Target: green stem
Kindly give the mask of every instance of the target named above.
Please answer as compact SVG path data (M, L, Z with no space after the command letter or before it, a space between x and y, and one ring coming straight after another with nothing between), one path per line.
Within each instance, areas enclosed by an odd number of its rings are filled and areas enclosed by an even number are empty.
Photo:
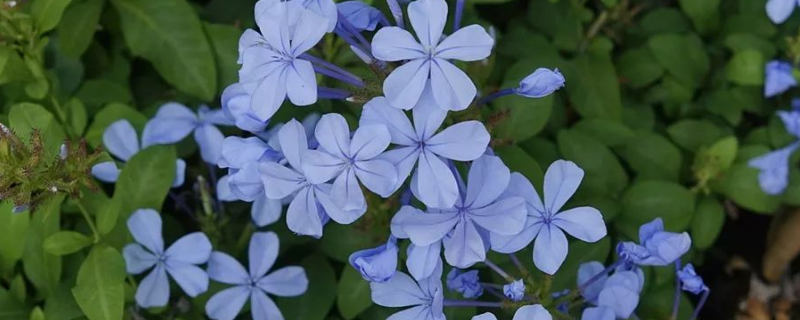
M251 236L254 233L255 229L253 224L252 223L248 223L237 241L236 248L236 252L240 252L245 249L246 245L247 246Z
M100 239L100 235L96 226L93 220L86 209L80 201L76 201L76 203L80 210L84 218L92 231L92 232L94 236L94 243L98 243Z

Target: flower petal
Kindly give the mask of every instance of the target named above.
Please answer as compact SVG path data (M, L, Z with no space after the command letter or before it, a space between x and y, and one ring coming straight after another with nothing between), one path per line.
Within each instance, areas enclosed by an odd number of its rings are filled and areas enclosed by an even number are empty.
M168 261L166 264L166 269L172 277L187 295L194 297L207 291L209 284L209 278L207 273L203 269L191 264L180 262Z
M576 191L580 184L584 175L584 171L573 162L562 160L556 160L547 170L544 180L544 204L548 211L553 214L557 213Z
M302 267L294 266L290 266L276 270L257 282L258 287L271 294L283 297L292 297L299 296L305 293L308 287L308 279L305 271Z
M277 236L274 232L256 232L251 238L248 251L249 257L249 268L251 278L256 279L265 275L271 268L274 264L278 255L279 245L279 240Z
M287 68L286 85L287 94L291 102L298 106L307 106L317 102L317 88L316 77L311 62L299 59L295 59L292 63L290 67Z
M420 149L416 147L404 147L401 148L390 150L382 154L380 158L393 164L397 169L397 181L393 189L394 192L399 189L409 176L419 158L420 153Z
M494 233L490 233L490 239L492 250L502 253L512 253L517 252L528 246L537 236L544 225L541 220L528 217L528 218L523 229L520 233L511 236Z
M605 267L602 263L595 261L583 263L578 267L577 284L580 288L591 279L605 270ZM581 293L584 298L588 302L595 304L601 290L602 290L607 279L607 275L603 275L603 276L590 285L582 290Z
M263 227L276 222L280 217L283 208L281 200L274 200L264 196L260 196L254 200L251 209L251 217L256 226Z
M295 171L276 163L262 163L259 168L259 171L267 197L274 200L280 200L288 196L302 188L307 184L304 177Z
M221 291L210 298L206 304L205 309L206 313L211 319L218 320L233 320L240 312L250 295L250 289L245 286L236 286Z
M414 195L427 206L435 208L449 208L454 205L459 196L459 191L453 174L444 162L436 155L427 150L420 155L418 165L416 187L417 193Z
M154 266L158 260L157 257L150 252L146 250L140 245L136 243L132 243L125 246L123 250L123 256L126 263L126 271L130 274L139 274Z
M441 251L442 243L437 241L427 246L418 246L412 243L408 247L406 265L409 272L416 280L421 280L430 276L434 272L436 267L441 263Z
M476 61L484 59L490 56L492 48L494 44L494 40L486 31L486 29L479 25L471 25L460 29L443 40L436 48L435 56L439 59L469 61Z
M443 238L443 243L445 250L445 260L451 265L462 269L470 267L476 263L486 260L486 252L488 249L481 236L472 221L468 219L460 220L454 228L451 234Z
M262 181L263 177L258 163L249 163L239 170L229 175L229 182L228 184L231 189L231 191L235 196L244 201L251 202L264 193L264 185Z
M517 310L512 320L552 320L552 317L548 311L540 304L534 305L529 305L521 307Z
M221 155L222 149L222 144L225 137L214 125L202 125L197 128L194 133L194 137L198 144L201 152L202 159L207 163L216 165Z
M565 235L559 228L545 224L540 231L536 239L533 252L534 260L536 267L547 274L552 275L556 273L566 258L568 251L568 243Z
M419 305L412 308L407 309L394 313L385 320L436 320L440 319L431 315L431 307L424 305Z
M335 156L323 151L315 150L310 150L306 152L302 161L302 171L310 182L316 184L325 183L330 181L342 173L347 164L343 158Z
M297 194L288 207L287 216L287 224L289 229L294 232L302 235L306 235L318 238L322 236L322 223L316 201L315 196L310 187L303 187Z
M582 320L615 320L616 316L613 310L609 308L602 306L597 307L586 308L583 313L581 317Z
M261 121L267 121L275 114L285 99L287 94L287 76L289 65L281 65L279 66L269 66L273 69L268 73L264 73L260 74L261 78L254 81L255 85L255 89L251 92L251 99L250 108ZM251 48L246 51L244 56L245 60L242 69L244 69L248 62L249 52L259 48ZM240 70L240 79L245 77ZM261 54L271 54L267 51ZM248 87L253 85L246 84Z
M473 316L471 319L472 320L497 320L496 316L491 313L487 312L485 313Z
M136 131L135 130L128 120L118 120L107 127L103 134L103 143L112 155L123 161L127 161L135 154L139 151L139 144Z
M477 224L492 233L503 235L511 236L519 234L524 228L527 216L525 204L523 198L511 197L500 200L484 207L471 210L470 218Z
M447 3L443 0L419 0L410 3L408 6L408 16L412 26L423 47L434 47L438 45L447 19L448 13Z
M397 185L397 170L395 166L388 161L380 160L369 160L367 161L357 161L355 167L355 172L360 182L369 190L385 198L389 197L393 193L395 185Z
M338 157L349 158L350 154L349 152L351 143L349 126L342 115L334 113L330 113L322 116L315 129L315 136L320 144L320 147L329 153Z
M294 29L291 38L291 53L295 58L315 46L321 40L325 33L333 30L333 27L329 27L329 23L336 24L336 7L332 0L317 0L310 6L315 6L317 10L304 10L300 16ZM332 14L329 12L333 10Z
M386 307L403 307L424 304L426 296L414 280L406 274L398 271L389 281L381 283L374 282L370 284L372 301L377 304Z
M430 78L434 97L439 107L448 110L458 111L466 109L472 103L476 96L477 90L473 82L463 71L444 59L434 58L431 63Z
M232 136L226 138L222 141L221 152L221 158L225 160L220 162L220 168L234 168L239 169L250 163L260 161L264 155L270 148L267 143L256 137L241 138L241 137Z
M184 236L179 239L165 251L168 261L176 261L191 264L201 264L205 263L209 260L212 250L212 246L207 236L201 232L195 232Z
M356 160L369 160L379 155L387 149L391 141L391 137L387 128L385 125L375 124L377 125L372 125L360 126L355 132L352 139L348 153L353 158Z
M412 60L397 68L386 78L383 84L383 91L387 100L392 107L408 110L415 106L420 99L430 73L431 66L430 62L424 59Z
M613 310L617 317L621 319L628 319L637 306L639 301L639 296L637 292L622 286L613 286L611 287L607 287L602 290L598 298L598 305L607 307Z
M403 230L415 245L422 246L430 245L444 238L456 225L459 221L457 212L451 213L445 213L437 214L429 213L404 216L400 222Z
M519 172L512 172L508 186L503 197L511 197L511 196L524 198L529 208L529 215L532 215L531 210L538 212L545 212L544 206L540 197L537 191L528 179Z
M118 178L121 171L117 166L114 161L106 161L93 166L91 170L92 175L98 179L104 182L112 183L116 182Z
M166 306L168 302L170 294L169 281L167 277L167 274L163 265L157 265L155 269L148 274L139 284L135 295L135 299L138 305L145 308Z
M426 56L424 49L414 38L412 34L402 28L396 27L384 27L379 29L373 38L372 45L372 51L375 58L384 61L396 61L422 59Z
M791 15L794 9L798 5L795 0L768 0L766 6L766 10L769 17L774 23L779 24L785 22Z
M445 158L460 161L471 161L476 159L484 153L489 144L490 136L483 124L477 121L465 121L449 127L434 136L427 141L427 146L429 150L436 154Z
M427 142L437 131L441 126L447 115L447 111L439 107L433 95L432 90L430 85L426 85L424 90L418 102L415 106L412 113L415 129L417 136L417 141L422 141Z
M275 303L263 292L259 290L252 290L250 298L251 302L251 312L253 319L284 320L283 315Z
M130 217L127 222L128 229L135 240L137 242L153 253L159 254L164 251L164 246L163 239L161 234L162 230L162 219L157 211L150 209L137 209Z
M411 145L415 144L416 138L416 134L413 126L407 115L401 110L391 107L384 97L375 97L364 105L359 124L360 127L371 125L386 125L391 138L391 142L395 144L406 145Z
M142 137L142 144L143 148L157 144L172 144L180 141L190 134L198 125L197 117L192 110L181 104L172 102L165 104L160 108L155 117L148 122L144 129Z
M293 119L283 125L278 133L278 137L281 149L282 152L291 166L297 170L302 170L302 160L306 151L308 151L308 140L305 133L305 129L301 123Z
M607 235L606 226L602 215L597 209L590 207L578 207L556 214L552 223L574 237L586 242L594 242L598 241Z
M799 148L800 141L786 147L771 152L753 159L748 162L749 166L760 170L758 178L761 189L766 193L770 195L779 195L787 188L789 180L789 160L792 154Z
M177 159L175 167L176 167L176 173L171 186L172 188L176 188L182 186L185 181L185 175L186 165L185 161L181 159Z
M250 278L248 273L245 269L238 261L226 253L214 251L209 259L207 271L210 278L218 282L229 284L246 285L250 282Z
M508 168L499 157L493 156L483 156L474 161L470 167L468 179L469 183L466 194L465 206L476 208L480 208L488 205L495 201L506 189L509 183L511 175Z

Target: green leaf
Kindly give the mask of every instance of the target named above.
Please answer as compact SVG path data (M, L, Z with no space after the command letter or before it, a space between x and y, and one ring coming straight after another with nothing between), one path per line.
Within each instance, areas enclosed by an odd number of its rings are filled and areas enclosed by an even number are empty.
M684 15L678 10L674 8L659 8L648 12L648 13L643 16L639 24L639 32L644 36L649 36L661 33L682 33L691 31L691 26L686 16Z
M665 70L655 59L650 51L646 48L636 48L625 51L618 59L617 63L619 74L623 83L633 88L643 88L661 78L664 74Z
M647 45L654 57L668 72L674 76L681 82L691 87L697 87L709 71L709 60L702 42L697 36L691 35L667 34L661 34L652 37L648 40Z
M641 295L642 298L636 310L636 314L648 314L647 319L670 319L674 302L674 297L675 289L674 284L670 282L656 287L649 287ZM681 294L679 311L676 319L690 319L693 311L691 300L687 299L685 294ZM667 271L670 268L659 268ZM672 270L670 274L675 273Z
M28 211L16 214L12 213L13 204L7 200L0 203L0 276L10 273L13 269L16 262L22 258L23 252L25 245L24 239L29 227L30 215Z
M89 46L98 27L101 13L103 8L104 0L77 0L64 12L63 21L58 26L57 30L59 41L59 49L64 55L75 58L80 57L86 50Z
M383 240L375 238L370 230L363 230L360 228L356 228L351 225L328 224L325 229L325 234L330 236L323 237L320 244L322 251L331 258L339 262L347 263L349 255L356 251L374 247L378 245L381 241L385 241L386 235L380 235Z
M66 134L53 115L43 107L37 104L29 103L20 103L12 106L9 115L9 120L10 126L23 140L27 140L35 128L40 131L43 142L45 156L47 160L54 159L58 153L60 146L66 138Z
M613 147L623 145L636 136L633 130L629 128L622 123L603 119L583 119L574 125L573 129L593 138L609 147Z
M85 137L90 145L94 147L98 146L102 144L102 136L108 126L114 122L123 119L128 120L139 132L143 129L148 119L138 111L126 105L117 103L112 103L101 110L95 115L92 123L88 129Z
M208 37L215 56L216 65L218 72L218 92L222 92L228 85L238 82L238 73L240 66L237 62L239 56L238 47L238 41L243 31L233 26L221 24L204 23L204 29Z
M83 104L80 100L72 98L64 106L67 112L67 122L71 128L71 132L75 133L77 135L81 136L85 129L88 121L88 117L87 112Z
M727 134L724 130L710 121L702 120L686 119L675 123L667 128L670 138L677 144L685 149L693 152L697 151L700 147L710 145Z
M104 79L92 79L84 82L76 94L76 97L90 107L90 110L97 110L98 107L108 103L118 103L123 104L131 102L133 100L132 95L128 87L112 81Z
M346 320L350 320L355 318L372 305L370 283L362 278L359 272L348 265L345 267L339 280L337 292L337 306L342 316Z
M680 172L682 161L680 150L668 140L662 136L652 132L644 131L637 131L637 137L618 149L618 154L639 174L639 178L646 179L657 179L669 181L677 181Z
M503 146L495 149L495 151L512 172L518 172L525 176L531 182L535 181L537 182L543 180L543 172L536 160L524 150L522 148L515 146Z
M78 304L90 320L121 320L123 316L123 308L125 303L124 288L124 280L126 276L125 263L121 254L113 248L98 244L90 253L79 269L76 286L71 290Z
M33 2L31 9L31 14L36 25L38 26L40 35L56 27L59 23L66 8L70 4L71 0L37 0Z
M553 3L549 1L530 1L528 5L527 21L536 29L549 36L554 39L554 44L560 49L573 51L577 49L579 44L583 39L583 30L581 12L578 8L574 7L567 1L562 1L558 3Z
M302 264L307 274L309 282L308 290L302 295L298 297L281 298L277 298L276 302L282 312L286 320L324 320L335 302L337 290L337 280L333 269L328 261L322 255L313 255L306 258Z
M623 190L628 185L628 176L616 156L605 146L590 136L585 135L575 130L563 130L558 133L557 139L558 147L564 159L573 161L581 167L585 172L585 178L581 189L588 193L595 195L608 195L615 194Z
M59 231L60 225L60 212L61 204L64 199L64 195L59 194L38 207L31 217L31 223L25 241L26 243L23 255L23 269L27 277L36 288L43 296L47 296L56 289L60 280L62 272L62 262L61 257L48 253L44 248L44 242L46 238Z
M29 320L45 320L45 316L44 313L41 308L37 306L37 307L34 308L30 315Z
M710 247L716 239L721 231L725 220L725 215L724 208L717 199L709 197L702 199L699 203L692 220L690 231L693 245L700 249L706 249Z
M777 49L774 43L757 36L750 33L737 33L729 35L725 38L724 43L726 47L736 53L748 50L757 50L761 52L764 57L774 57Z
M9 320L28 320L28 311L26 307L17 299L11 294L2 287L0 285L0 319Z
M43 245L44 249L49 253L54 255L61 256L71 254L81 250L85 247L91 245L93 241L88 237L80 233L72 231L60 231L46 238Z
M217 71L213 54L196 13L185 0L112 0L113 4L119 14L121 27L127 44L134 55L143 57L151 62L159 73L171 84L180 90L206 101L210 101L215 96L217 88Z
M98 232L102 235L107 234L113 230L119 218L121 207L121 201L117 198L106 200L106 205L102 207L102 209L96 213L96 221Z
M764 67L766 60L761 52L756 50L746 50L735 53L733 57L728 63L726 73L727 79L732 82L741 85L746 85L759 86L763 84L764 80Z
M45 315L47 320L72 320L83 316L83 313L77 304L71 292L71 288L73 284L66 281L62 281L54 292L47 297L45 304Z
M662 218L667 229L674 231L685 231L692 220L692 214L695 210L695 195L682 186L672 182L658 181L642 181L634 184L624 194L622 200L622 214L616 221L621 230L631 238L637 238L638 228L643 224L651 221L656 218Z
M622 106L618 76L608 53L592 52L578 56L565 71L569 73L565 76L571 81L566 89L576 111L584 118L600 118L614 120L620 120Z
M0 46L0 76L3 75L6 66L12 54L16 54L12 51L14 50L6 46ZM0 81L0 85L1 84L3 83ZM0 80L1 80L3 79L1 77Z
M692 19L696 29L701 33L704 34L719 28L720 24L719 13L719 8L721 0L681 0L679 1L681 9Z
M780 197L767 195L759 186L758 177L759 171L744 164L735 164L721 178L715 185L715 189L719 191L736 203L738 205L758 213L773 214L780 204Z

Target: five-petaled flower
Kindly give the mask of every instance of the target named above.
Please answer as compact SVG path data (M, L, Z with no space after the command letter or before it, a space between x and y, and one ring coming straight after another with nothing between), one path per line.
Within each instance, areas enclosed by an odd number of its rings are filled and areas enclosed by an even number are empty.
M161 106L154 118L147 123L143 132L142 139L144 145L165 144L177 143L193 132L195 140L199 144L202 159L209 164L216 164L220 157L224 135L213 125L222 125L229 126L234 124L221 110L211 110L206 106L201 106L197 115L184 105L172 102Z
M652 221L641 226L639 231L640 245L633 242L622 242L617 245L617 252L621 258L627 261L638 265L647 266L665 266L670 264L679 258L689 250L691 246L691 239L686 232L680 233L666 232L661 218L657 218Z
M370 283L372 301L380 306L389 307L413 307L393 314L389 319L396 320L446 320L445 316L443 312L443 304L444 298L441 280L442 270L440 263L430 277L423 279L418 282L413 279L409 276L400 272L396 273L389 281L382 283L374 282Z

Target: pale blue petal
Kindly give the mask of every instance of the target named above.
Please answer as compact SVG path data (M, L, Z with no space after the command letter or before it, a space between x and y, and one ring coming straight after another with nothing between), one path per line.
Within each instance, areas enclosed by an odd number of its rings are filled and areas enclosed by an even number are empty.
M437 241L427 246L418 246L412 243L408 245L407 254L406 267L411 275L417 280L421 280L430 276L435 270L437 266L441 264L441 242Z
M548 311L540 304L534 305L529 305L521 307L516 311L513 320L552 320L552 317Z
M375 97L364 105L359 124L360 127L371 125L385 125L389 132L392 143L402 145L414 145L417 140L416 134L413 126L407 115L401 110L391 107L384 97Z
M304 60L297 59L292 62L291 66L287 68L286 85L287 94L290 100L294 105L301 106L307 106L317 102L317 88L316 77L311 62Z
M137 209L130 217L127 222L128 229L136 242L140 244L153 253L159 254L164 251L164 242L161 234L162 230L162 221L159 213L151 209Z
M547 274L552 275L556 273L566 258L568 251L568 243L565 235L559 228L545 225L540 231L535 241L533 253L534 258L534 262L537 268Z
M258 232L253 234L250 241L248 253L249 255L249 265L250 275L252 279L257 279L265 275L272 267L277 259L279 247L279 240L277 236L274 232Z
M572 196L580 185L584 175L584 171L573 162L562 160L557 160L548 168L544 178L544 202L545 206L550 213L557 213Z
M380 158L393 164L397 169L397 181L393 189L394 192L399 189L409 176L419 158L420 153L420 149L416 147L404 147L401 148L390 150L382 154Z
M522 80L518 88L514 89L514 93L518 95L530 98L539 98L544 97L561 88L564 87L565 79L558 69L552 70L544 68L539 68Z
M494 44L494 40L486 31L486 29L479 25L471 25L460 29L447 37L436 47L435 57L442 59L468 61L476 61L484 59L490 56Z
M466 73L448 61L440 58L434 58L431 63L430 72L430 81L434 97L439 107L448 110L458 111L466 109L472 103L476 96L477 90L473 82Z
M598 307L586 308L581 316L581 320L615 320L616 318L613 310L606 307L600 306Z
M409 4L408 9L408 16L412 26L423 47L434 47L438 45L447 20L448 12L447 3L443 0L418 0Z
M418 177L415 196L427 206L435 208L449 208L454 205L459 196L459 191L454 176L445 163L436 155L427 150L420 155L418 169L417 173Z
M353 253L348 257L348 261L351 266L360 273L363 279L370 282L386 282L396 273L398 260L398 249L395 238L391 237L386 243L377 247L358 251Z
M314 193L309 186L300 190L290 204L288 208L286 220L289 229L294 232L302 235L306 235L318 238L322 236L322 229L323 225L319 213Z
M348 154L355 160L369 160L379 155L387 149L391 141L391 137L386 126L377 124L379 125L372 125L360 126L353 135Z
M427 149L438 155L448 159L459 161L471 161L476 159L482 155L488 146L491 138L483 124L477 121L466 121L454 125L447 128L434 136L427 141Z
M413 120L417 137L416 141L423 141L427 143L430 138L436 133L444 121L447 115L447 111L439 107L433 95L432 90L430 85L426 85L424 90L418 102L415 106L412 113Z
M621 286L613 286L611 287L607 287L602 290L598 298L598 305L607 307L613 310L617 318L624 319L628 319L637 306L639 301L639 296L637 292Z
M658 255L666 264L670 264L686 253L691 247L691 239L687 232L681 233L661 232L656 234L643 245L653 254Z
M116 182L121 172L114 161L106 161L93 166L91 170L92 175L98 179L104 182L112 183Z
M268 121L277 111L285 99L287 94L287 81L288 65L282 65L270 73L265 75L258 83L255 89L251 94L251 102L250 107L253 111L260 121ZM247 64L247 51L244 57ZM250 48L248 52L253 50L257 48ZM240 78L242 77L240 72Z
M424 305L418 305L418 306L400 311L393 314L385 320L439 320L431 316L431 307Z
M168 103L161 107L155 117L147 123L143 132L142 139L142 147L158 144L172 144L180 141L190 134L196 128L198 124L196 116L189 108L177 103Z
M237 64L242 64L241 54L248 48L256 46L268 46L265 39L261 35L260 33L252 29L246 29L240 37L238 43L238 49L239 57L237 60ZM266 1L259 1L260 4ZM236 85L235 83L231 86Z
M311 1L307 1L303 4L307 9L312 11L321 17L326 18L326 21L322 21L316 20L309 23L318 24L322 26L327 26L322 31L333 32L338 22L338 11L336 6L333 0L313 0Z
M531 215L541 216L541 212L545 212L544 206L538 192L528 179L519 172L512 172L507 190L502 197L520 197L526 200L528 207L528 214Z
M167 306L170 294L169 281L164 266L159 264L139 283L135 296L135 299L138 305L144 308Z
M198 118L201 123L209 124L227 126L234 126L234 121L226 115L226 112L222 109L216 109L212 110L206 105L201 105L198 110Z
M635 292L639 292L642 288L642 284L639 277L635 271L629 271L617 270L613 275L608 278L605 284L606 288L610 287L619 286L629 289Z
M349 169L337 177L329 194L334 203L343 210L336 213L328 211L328 215L336 222L342 224L350 224L362 216L366 209L366 201L355 174L355 170Z
M607 235L606 226L602 215L597 209L590 207L578 207L556 214L553 219L552 223L574 237L586 242L594 242L598 241Z
M320 147L329 153L338 157L349 158L349 153L351 141L350 138L350 130L346 121L342 115L334 113L330 113L322 116L315 129L315 135L320 145Z
M395 213L390 223L390 230L392 235L398 238L405 239L409 238L402 226L406 218L413 215L418 214L425 214L418 209L408 205L403 205L398 212Z
M420 99L430 73L431 63L424 59L412 60L393 70L391 74L386 78L383 84L383 91L387 100L392 107L408 110L415 106Z
M639 238L641 243L645 242L652 238L654 234L661 232L665 230L663 221L660 217L654 219L651 221L640 226L639 233Z
M778 111L777 114L781 119L784 124L786 131L799 138L800 138L800 112L796 111ZM793 104L796 102L793 100Z
M257 284L259 288L273 295L284 297L292 297L299 296L305 293L309 284L307 276L303 268L296 266L290 266L276 270L260 280Z
M304 177L295 171L276 163L262 163L259 170L263 184L264 190L268 198L275 200L280 200L305 187L306 183Z
M311 183L318 184L328 182L342 173L347 164L345 158L335 156L323 151L314 150L310 150L306 152L302 161L302 168L303 172Z
M263 292L259 290L252 290L250 299L251 301L251 313L254 320L284 320L283 315L275 303Z
M417 305L425 303L426 298L426 294L421 290L419 286L411 277L404 273L398 271L389 281L382 283L374 282L370 283L372 302L385 307L403 307Z
M175 165L176 169L176 173L175 177L171 186L175 188L179 187L183 185L185 181L185 175L186 165L185 161L181 159L177 159Z
M510 236L506 235L502 235L495 233L490 233L490 239L492 250L502 253L512 253L517 252L528 246L537 236L544 225L541 219L536 219L529 216L522 231L518 234Z
M125 246L123 250L123 255L126 265L126 271L130 274L139 274L154 266L158 260L158 258L150 252L145 249L140 245L136 243L132 243Z
M206 304L205 309L206 313L211 319L218 320L234 320L244 306L250 295L251 290L245 286L236 286L221 291L210 298Z
M209 284L209 278L207 274L203 269L191 264L180 262L167 261L166 266L167 271L186 294L191 297L195 297L207 291Z
M469 183L467 189L465 201L465 206L473 208L480 208L488 205L495 201L506 189L510 181L511 174L508 168L499 157L491 156L483 156L474 161L470 167L468 179Z
M785 22L791 15L794 9L798 5L795 0L768 0L766 6L766 10L769 17L774 23L779 24Z
M187 234L179 239L166 250L165 255L167 261L174 261L197 265L206 263L210 257L212 250L212 246L207 236L201 232L193 232L195 233Z
M462 269L470 267L476 263L484 261L486 257L487 246L472 221L468 219L463 219L453 228L453 232L447 236L443 238L442 242L445 249L445 260L451 265Z
M477 315L472 317L471 320L497 320L496 316L491 313L487 312L479 315Z
M514 197L503 199L484 207L473 209L471 211L470 218L478 225L494 234L513 236L522 232L527 219L525 204L523 198Z
M444 238L456 225L459 221L459 214L455 212L450 213L434 214L424 213L426 214L413 214L406 216L400 221L403 230L409 237L414 244L420 246L425 246L430 245Z
M337 4L337 8L341 13L354 28L359 31L374 31L383 15L379 10L360 1L345 1Z
M369 190L385 198L391 196L398 181L396 167L388 161L380 160L370 160L366 161L357 161L355 165L355 172L360 182Z
M194 137L200 148L202 159L207 163L216 165L222 153L222 144L225 137L214 125L202 125L197 128L194 133Z
M297 170L302 170L302 160L306 151L308 150L307 138L305 134L305 130L301 123L293 119L283 126L278 133L278 137L282 152L291 166Z
M602 263L595 261L583 263L578 267L577 282L577 286L581 286L588 281L605 270L605 267ZM587 302L595 304L600 292L603 289L608 275L604 275L591 285L585 288L581 292L581 294Z
M251 163L244 166L241 170L229 175L229 185L233 194L243 201L251 202L264 193L264 184L263 184L259 174L261 171L257 163Z
M791 63L779 60L774 60L767 63L765 67L764 96L768 98L776 96L798 85L797 79L793 76L793 66ZM795 5L793 0L769 0L773 3L784 2L791 3L791 9L793 9Z
M263 227L272 224L279 220L282 210L282 205L281 200L276 200L270 199L264 195L255 199L252 205L251 212L251 217L257 227Z
M126 120L118 120L107 127L103 134L103 143L110 153L123 161L127 161L135 154L139 151L139 144L136 131L130 123Z
M250 276L241 263L226 253L214 251L209 259L207 271L210 278L218 282L229 284L242 285L247 285L250 281Z
M239 169L243 168L246 164L260 161L264 156L264 154L271 148L263 141L256 137L241 138L241 137L232 136L226 138L222 141L221 158L224 159L224 167L220 161L220 168L227 168L227 167Z
M251 109L251 96L240 83L235 83L225 88L222 94L221 101L222 108L228 118L234 121L235 125L239 128L251 132L258 132L262 131L266 128L267 122L260 120Z
M788 185L789 167L789 158L797 149L800 143L795 143L787 147L770 152L754 159L750 160L749 166L760 170L758 178L761 189L766 193L772 195L777 195L782 193Z
M216 196L219 201L224 201L226 202L235 201L238 199L233 193L229 185L229 176L225 175L218 180L216 188Z
M426 56L423 46L416 41L411 33L399 27L382 27L375 35L372 42L372 47L373 55L378 59L384 61L396 61L422 59Z

